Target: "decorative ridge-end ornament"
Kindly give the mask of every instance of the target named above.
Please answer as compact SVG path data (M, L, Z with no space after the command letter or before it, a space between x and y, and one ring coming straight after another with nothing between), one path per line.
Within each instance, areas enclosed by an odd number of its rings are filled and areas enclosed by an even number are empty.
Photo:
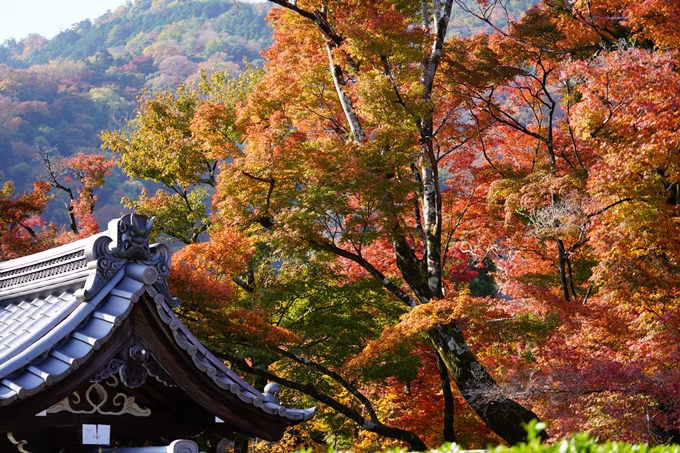
M117 258L112 255L109 246L112 241L110 237L106 235L100 235L91 243L85 249L85 256L87 260L87 268L91 271L83 288L75 292L75 296L80 300L89 300L95 296L106 284L123 266L126 260Z
M180 300L171 296L167 281L170 271L171 257L172 253L165 244L159 244L149 245L149 237L153 227L154 217L149 220L147 216L132 213L110 221L107 231L99 235L85 247L85 256L90 273L84 287L76 292L76 297L82 300L89 300L94 297L119 270L126 267L126 274L144 283L162 295L170 307L175 308L179 306ZM140 269L139 265L152 266L142 274L136 275L133 269L126 266L136 266Z
M110 247L112 255L117 258L123 259L147 261L151 259L151 253L149 245L149 238L152 230L155 217L148 220L147 216L133 213L124 215L122 218L113 220L109 222L108 235L114 240Z

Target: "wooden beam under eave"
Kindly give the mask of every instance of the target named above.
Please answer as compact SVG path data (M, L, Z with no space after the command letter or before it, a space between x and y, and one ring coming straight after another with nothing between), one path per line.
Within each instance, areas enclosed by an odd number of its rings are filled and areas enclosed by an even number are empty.
M197 368L189 356L176 342L169 327L159 316L154 302L146 295L140 299L133 313L136 318L136 325L145 327L136 331L137 337L176 382L178 386L200 406L235 428L238 433L251 437L257 437L270 441L279 441L289 426L295 423L291 420L275 415L268 414L259 408L242 401L234 394L217 386L213 380Z
M149 440L162 438L172 440L179 438L194 438L207 431L214 432L223 437L234 438L233 432L223 424L214 423L214 418L209 424L205 420L187 421L170 412L157 412L148 417L136 417L128 414L124 415L78 414L61 412L27 419L7 427L7 431L15 433L19 436L26 434L50 433L54 444L61 448L82 445L82 424L90 424L109 425L111 429L111 443L122 439L131 440L136 438Z

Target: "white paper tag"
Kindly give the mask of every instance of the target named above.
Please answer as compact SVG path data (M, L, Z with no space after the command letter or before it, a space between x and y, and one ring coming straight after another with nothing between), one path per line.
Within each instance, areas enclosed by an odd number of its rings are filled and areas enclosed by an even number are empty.
M110 425L105 425L83 424L82 427L83 445L110 445Z

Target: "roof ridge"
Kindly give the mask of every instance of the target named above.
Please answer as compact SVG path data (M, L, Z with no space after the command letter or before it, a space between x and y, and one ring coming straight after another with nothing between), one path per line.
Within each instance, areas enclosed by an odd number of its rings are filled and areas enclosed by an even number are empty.
M315 407L307 409L291 409L280 404L277 398L272 398L273 394L260 391L248 383L220 360L204 345L197 339L181 321L166 302L165 298L153 297L160 318L171 330L176 343L190 356L196 368L203 372L214 381L216 385L235 394L241 400L258 408L271 415L277 415L295 421L306 421L312 418L316 411Z

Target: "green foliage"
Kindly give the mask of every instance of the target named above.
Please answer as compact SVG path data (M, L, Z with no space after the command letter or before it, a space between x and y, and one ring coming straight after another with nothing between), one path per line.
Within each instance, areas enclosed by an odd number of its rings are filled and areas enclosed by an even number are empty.
M118 164L128 176L161 184L165 187L150 198L145 193L137 200L125 199L126 206L159 218L156 230L162 232L164 236L177 239L187 244L198 242L200 236L211 224L207 211L210 197L216 184L216 176L219 166L230 156L237 152L243 139L235 126L237 104L245 99L260 76L262 71L249 66L238 76L225 72L201 73L201 82L197 84L182 84L175 92L165 91L148 94L143 98L134 118L127 122L127 128L116 131L106 131L102 133L103 146L119 156ZM98 100L111 93L100 90L95 93Z
M535 344L546 337L550 331L558 326L560 320L558 315L554 314L548 315L543 317L532 314L522 314L509 319L499 324L499 330L498 335L501 340L506 341L521 340Z
M551 444L542 443L540 433L545 430L546 424L534 420L526 428L528 433L527 441L513 446L489 446L486 451L490 453L680 453L680 445L663 445L632 444L627 442L609 441L601 442L596 438L591 438L587 432L579 433ZM464 451L459 444L447 443L438 448L431 449L424 453L459 453ZM385 450L385 453L406 453L407 449L396 449ZM296 453L311 453L312 449L301 449ZM328 453L337 453L333 448L329 448Z
M490 258L484 258L481 268L477 263L472 263L478 273L469 283L469 289L472 296L479 297L498 297L498 290L494 281L492 273L496 271L496 266Z
M517 280L529 286L541 288L548 288L557 286L559 283L559 275L555 275L554 273L547 273L541 272L539 273L527 273L517 278Z
M209 222L206 201L210 196L203 187L196 187L184 194L176 193L169 193L159 189L153 197L147 197L146 191L137 200L125 197L121 200L124 206L138 213L150 216L155 216L158 226L154 228L154 235L151 239L155 241L166 240L178 240L186 244L197 242L199 237L206 229Z
M215 19L214 24L215 30L221 33L229 33L230 35L241 36L249 40L253 40L259 42L269 42L271 38L271 34L268 28L263 26L262 16L258 15L252 7L242 8L247 4L239 4L239 7L234 7L225 12Z
M368 341L378 339L384 327L397 321L405 310L400 304L389 298L374 280L363 278L344 283L345 277L320 259L310 259L303 261L272 254L266 246L260 245L250 265L257 287L255 293L244 293L236 303L242 309L255 310L265 316L270 324L294 333L298 339L297 343L287 345L288 351L305 356L332 369L339 369L351 358L357 355L365 346ZM382 381L388 377L396 377L405 382L414 378L419 362L417 358L409 355L410 345L396 345L394 349L385 354L362 370L362 382ZM286 374L299 382L315 382L320 389L328 389L331 383L318 379L314 371L294 364L281 362L276 366L287 370ZM215 347L234 348L234 340L226 330L209 340L215 342ZM239 352L269 362L278 360L276 353L271 355L258 347Z
M679 453L680 445L662 445L650 446L646 444L633 444L626 442L607 441L601 444L597 438L591 438L587 432L578 433L568 438L549 444L541 443L540 433L545 429L545 423L538 423L534 421L527 426L527 442L510 447L505 446L489 447L488 453Z

